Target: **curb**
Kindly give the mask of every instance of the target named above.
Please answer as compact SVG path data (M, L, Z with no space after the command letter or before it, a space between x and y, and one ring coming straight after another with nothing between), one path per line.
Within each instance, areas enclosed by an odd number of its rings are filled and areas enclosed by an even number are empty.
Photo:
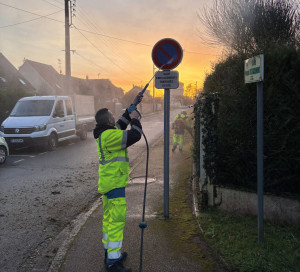
M193 163L193 167L192 174L193 172L192 179L192 189L193 207L193 213L194 213L197 224L202 234L205 232L203 230L198 219L199 216L198 201L196 190L196 183L195 166Z
M99 207L102 202L102 198L100 197L95 200L92 206L87 212L79 214L66 228L62 230L58 236L59 237L65 237L54 258L49 269L48 268L47 272L57 272L61 266L64 260L66 254L69 249L72 242L88 219L95 210Z
M196 183L195 166L193 163L193 167L192 174L193 172L192 179L192 188L193 206L193 212L195 216L195 219L200 230L203 235L204 235L204 232L198 219L199 216L198 201L196 190ZM225 260L219 253L219 252L214 249L209 245L209 246L214 253L217 258L223 263L226 269L226 271L230 271L229 266Z

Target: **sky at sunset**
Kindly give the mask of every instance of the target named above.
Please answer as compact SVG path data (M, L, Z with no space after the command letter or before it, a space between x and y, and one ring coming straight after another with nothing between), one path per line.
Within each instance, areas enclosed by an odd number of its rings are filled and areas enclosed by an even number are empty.
M181 63L175 70L179 71L179 80L186 85L191 83L201 87L206 73L210 71L212 63L216 62L221 54L221 49L209 47L204 43L201 33L203 28L197 16L197 12L204 7L210 7L214 0L77 0L71 30L71 50L75 50L71 55L71 75L82 78L108 78L117 86L129 91L133 85L145 85L153 75L152 49L156 42L164 38L172 38L178 41L183 49L183 58ZM0 52L17 68L21 66L24 58L51 65L58 71L65 73L64 36L64 0L0 0Z

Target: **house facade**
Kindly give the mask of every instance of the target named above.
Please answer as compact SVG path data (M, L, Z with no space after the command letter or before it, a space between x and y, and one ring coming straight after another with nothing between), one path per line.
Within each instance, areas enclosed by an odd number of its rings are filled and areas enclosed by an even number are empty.
M9 61L1 52L0 55L0 91L3 90L15 90L19 89L27 91L34 91L35 89L30 83Z
M183 97L184 89L184 83L180 82L179 83L179 87L176 89L170 89L170 103L171 107L177 107L181 105L181 98Z
M64 80L62 75L61 75L50 65L45 64L25 59L23 65L19 68L19 72L33 85L36 91L36 95L60 95L64 94Z

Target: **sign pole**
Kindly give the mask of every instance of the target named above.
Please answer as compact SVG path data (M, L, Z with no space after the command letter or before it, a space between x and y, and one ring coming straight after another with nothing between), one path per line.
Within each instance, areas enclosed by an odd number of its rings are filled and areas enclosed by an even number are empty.
M166 219L169 218L169 134L170 114L170 89L165 89L164 92L164 216Z
M164 215L165 219L169 219L169 147L170 125L170 89L174 89L178 88L179 84L179 73L176 71L170 71L177 67L181 61L183 56L183 52L182 48L179 43L175 40L170 38L166 38L157 42L154 46L152 50L152 59L157 68L163 71L158 71L155 75L155 87L158 89L164 89Z
M263 202L264 198L263 181L263 82L258 82L257 85L257 179L258 185L257 183L258 205L258 240L260 243L263 242L264 238L264 221L263 223L264 215L264 206Z
M256 56L249 59L245 60L244 66L244 70L245 84L257 82L257 213L258 235L258 242L261 243L264 241L264 190L263 186L264 182L263 177L263 91L264 69L264 56L263 54Z

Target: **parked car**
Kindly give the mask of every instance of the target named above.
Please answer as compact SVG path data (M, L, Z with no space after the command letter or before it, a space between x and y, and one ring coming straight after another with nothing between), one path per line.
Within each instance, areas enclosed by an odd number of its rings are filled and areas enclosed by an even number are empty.
M0 138L0 164L4 164L8 155L9 155L9 148L5 140L5 138L1 137Z
M77 136L84 140L87 138L87 131L93 129L95 124L94 96L75 95L71 96L34 96L21 98L17 103L9 116L2 124L0 128L0 135L6 139L7 143L11 149L21 146L42 146L51 150L55 149L59 141L60 142Z

